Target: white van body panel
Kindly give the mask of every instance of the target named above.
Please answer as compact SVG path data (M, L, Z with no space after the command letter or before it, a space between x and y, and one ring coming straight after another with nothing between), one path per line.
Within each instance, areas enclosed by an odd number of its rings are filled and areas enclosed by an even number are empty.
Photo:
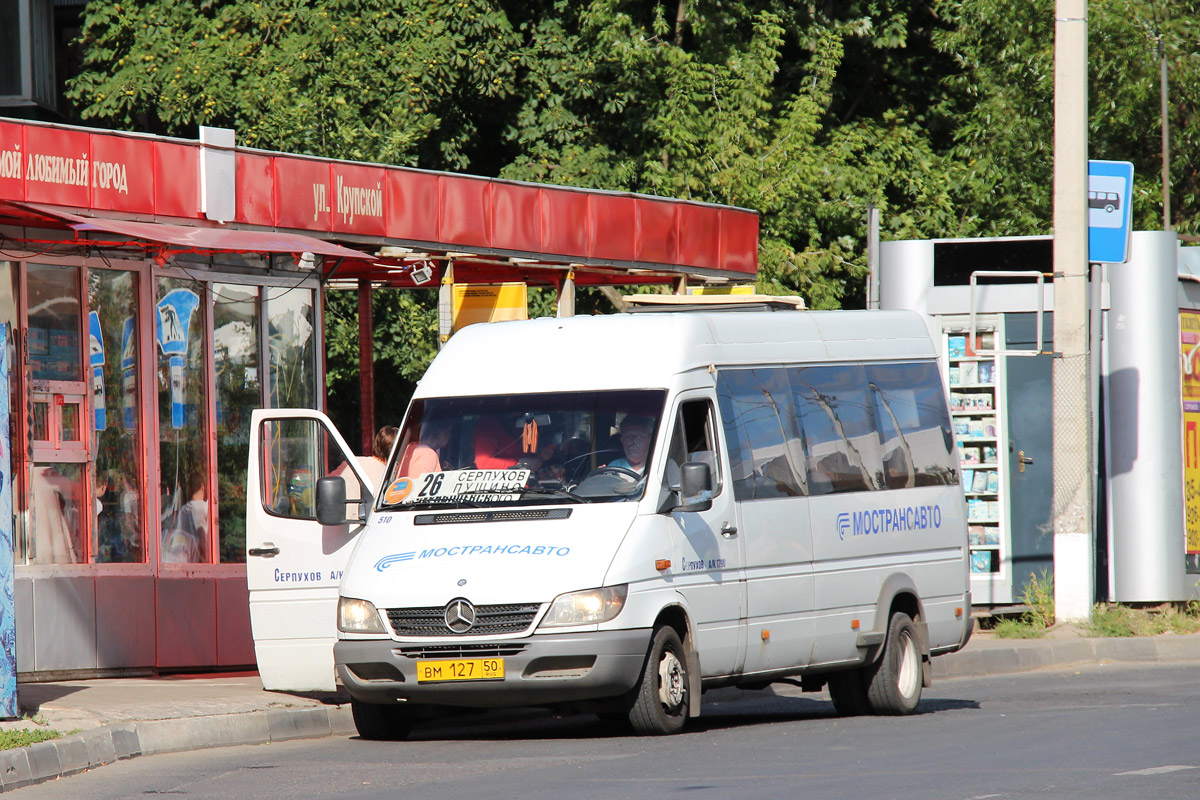
M467 595L478 604L517 602L548 603L561 593L604 585L610 564L638 510L634 504L578 505L568 519L460 524L415 525L413 512L377 512L371 523L372 531L354 555L355 568L347 571L340 590L344 596L371 600L378 608L443 606L454 598Z
M970 622L965 501L957 480L912 488L737 500L717 384L722 371L891 362L934 362L938 354L924 318L912 312L657 313L546 319L470 326L457 333L434 361L414 392L413 405L450 399L637 390L660 390L665 398L643 495L635 502L541 504L537 509L569 510L567 518L456 522L452 513L429 525L440 512L377 504L341 579L340 595L372 602L387 624L387 609L440 609L459 597L477 605L538 604L537 615L525 630L481 636L470 633L406 637L395 634L338 634L338 671L353 696L368 703L423 702L482 706L601 699L619 696L638 680L653 627L666 620L683 629L704 685L755 683L855 666L878 655L895 597L920 621L924 653L950 652L966 643ZM667 458L674 420L687 403L711 403L716 454L712 507L703 511L666 510L670 500ZM525 648L508 659L506 679L417 685L411 662L430 648ZM589 627L539 628L555 597L580 590L627 585L626 604L615 618ZM909 458L924 459L924 452L953 447L936 430L905 441ZM591 651L604 678L589 686L582 677ZM814 444L809 459L825 458L824 445ZM780 449L755 456L792 456Z

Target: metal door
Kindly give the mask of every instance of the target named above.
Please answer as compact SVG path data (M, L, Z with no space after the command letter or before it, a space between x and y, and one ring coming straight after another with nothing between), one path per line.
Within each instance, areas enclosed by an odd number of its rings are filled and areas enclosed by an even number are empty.
M1053 533L1052 510L1053 488L1052 463L1052 356L1047 354L1034 357L1010 357L1006 359L1007 386L1006 395L1010 498L1009 509L1012 598L1015 603L1021 599L1032 574L1041 578L1042 571L1053 571ZM1005 315L1005 339L1009 349L1033 349L1036 338L1036 315L1031 313ZM1050 325L1047 313L1045 327Z

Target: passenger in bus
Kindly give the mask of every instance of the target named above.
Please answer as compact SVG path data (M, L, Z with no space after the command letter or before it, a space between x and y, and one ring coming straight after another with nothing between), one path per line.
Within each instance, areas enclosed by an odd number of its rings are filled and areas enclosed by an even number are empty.
M542 465L543 459L536 451L536 442L532 446L532 452L526 452L527 444L524 437L506 432L504 423L499 415L482 416L476 423L473 440L475 453L475 468L480 469L509 469L520 466L536 469Z
M395 426L385 425L379 429L373 439L371 455L356 457L361 469L372 480L376 491L380 491L385 475L386 461L390 454L398 432ZM343 463L329 475L336 477L342 477L346 483L347 502L358 502L361 498L359 482L348 463Z
M398 476L414 478L422 474L442 471L442 465L438 451L450 442L450 429L447 425L437 422L426 422L421 425L419 440L408 444L402 457L396 473Z

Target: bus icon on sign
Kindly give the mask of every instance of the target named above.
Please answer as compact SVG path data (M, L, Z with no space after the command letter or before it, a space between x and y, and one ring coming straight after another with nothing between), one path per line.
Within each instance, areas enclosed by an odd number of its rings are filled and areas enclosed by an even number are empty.
M1120 208L1121 200L1120 195L1114 192L1092 191L1088 191L1088 205L1089 209L1102 209L1107 213L1112 213Z

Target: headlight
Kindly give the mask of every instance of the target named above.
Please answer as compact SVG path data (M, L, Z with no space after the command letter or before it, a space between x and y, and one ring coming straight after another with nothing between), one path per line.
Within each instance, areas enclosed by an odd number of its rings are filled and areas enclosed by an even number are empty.
M618 585L564 594L556 598L539 626L540 628L574 626L607 622L617 616L622 609L627 595L627 585Z
M343 632L350 633L375 633L382 634L386 632L376 608L373 604L365 600L344 597L340 597L338 604L338 629Z

